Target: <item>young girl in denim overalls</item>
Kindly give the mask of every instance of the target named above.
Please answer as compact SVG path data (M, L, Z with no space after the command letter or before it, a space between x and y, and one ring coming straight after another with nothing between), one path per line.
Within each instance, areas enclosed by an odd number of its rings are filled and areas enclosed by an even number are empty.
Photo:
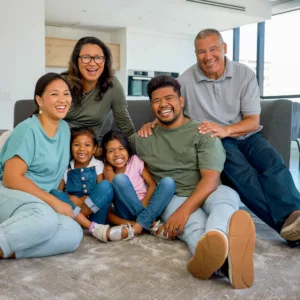
M162 179L156 184L149 171L142 160L137 155L133 155L131 147L125 135L118 131L110 131L103 137L102 144L103 157L106 163L105 168L105 178L111 181L114 189L114 208L108 214L108 221L113 224L119 225L110 230L115 239L130 239L139 234L145 229L150 231L150 233L162 238L169 239L164 234L164 226L161 222L156 220L161 214L175 192L175 183L172 178L168 177Z
M98 239L104 242L111 240L121 240L122 238L114 238L114 227L109 228L109 225L105 225L109 209L111 205L114 193L111 183L107 180L103 180L103 170L104 166L103 162L94 158L97 147L97 143L95 134L93 130L89 128L77 128L71 130L71 154L73 159L70 163L68 168L65 172L64 177L61 181L58 189L50 191L55 196L59 199L71 205L74 212L74 219L84 228L88 229L91 234Z

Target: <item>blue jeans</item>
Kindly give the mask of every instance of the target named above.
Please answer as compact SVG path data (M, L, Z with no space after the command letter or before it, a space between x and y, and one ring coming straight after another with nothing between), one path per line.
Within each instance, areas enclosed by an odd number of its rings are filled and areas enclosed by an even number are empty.
M92 212L92 214L89 218L90 221L100 224L105 224L110 206L111 206L114 194L112 184L108 180L104 180L96 184L94 188L93 188L88 196L85 201L85 204L89 207ZM68 194L60 190L55 189L50 192L50 193L62 201L69 204L72 208L74 212L74 218L80 212L81 208L75 206L71 201L68 196Z
M292 211L300 209L300 195L295 185L290 172L284 163L282 158L278 152L264 139L260 133L256 133L244 140L238 140L230 138L225 138L221 140L226 151L226 160L222 177L223 183L232 186L239 194L243 203L261 219L279 233L285 220Z
M217 190L210 194L202 206L190 215L182 233L178 238L187 244L192 254L194 254L197 244L200 239L206 232L214 230L219 230L227 235L227 230L228 222L232 214L239 209L239 203L240 199L237 193L232 189L224 185L220 185ZM174 195L162 214L162 220L165 224L170 217L189 197L181 197Z
M113 182L113 187L115 192L114 207L116 215L122 218L129 220L136 220L143 228L148 229L152 226L152 224L162 213L164 209L174 194L176 188L175 183L173 179L169 177L164 178L160 180L146 208L139 199L128 176L124 174L119 174L114 177Z
M4 253L4 257L8 257L11 253L15 253L16 258L23 258L48 256L75 251L79 245L83 235L82 229L75 221L70 218L55 212L49 205L32 195L24 192L5 188L0 180L0 247Z

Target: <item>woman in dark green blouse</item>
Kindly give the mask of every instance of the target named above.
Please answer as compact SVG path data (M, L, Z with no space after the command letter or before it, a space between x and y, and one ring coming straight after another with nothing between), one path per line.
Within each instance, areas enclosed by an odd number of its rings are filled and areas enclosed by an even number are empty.
M95 131L99 145L104 134L109 131L112 123L111 110L118 128L124 132L127 137L135 132L134 126L127 110L127 104L124 91L119 81L114 75L112 68L112 57L110 49L101 41L94 37L83 37L76 44L71 55L68 70L63 74L69 82L73 100L72 105L65 119L72 128L86 126L90 127ZM101 153L100 148L97 154Z

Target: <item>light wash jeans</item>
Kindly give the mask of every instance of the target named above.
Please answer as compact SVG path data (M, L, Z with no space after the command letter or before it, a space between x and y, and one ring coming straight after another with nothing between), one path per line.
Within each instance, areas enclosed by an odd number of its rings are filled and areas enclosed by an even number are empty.
M75 251L79 245L83 235L82 229L75 221L70 218L55 212L50 206L33 195L20 191L5 188L0 180L0 247L4 254L4 258L15 252L16 258L23 258L48 256Z
M107 180L103 180L97 183L88 196L85 201L85 203L89 208L92 212L89 218L90 221L100 224L106 224L106 221L109 209L112 203L114 193L113 192L113 188L111 183ZM69 204L72 208L74 212L74 217L76 217L80 211L82 209L74 205L71 201L68 196L68 194L60 190L55 189L49 192L62 201Z
M116 215L122 218L129 220L136 220L143 228L148 229L152 226L152 224L162 213L166 206L169 202L174 194L176 186L174 181L171 177L166 177L160 180L146 208L139 199L130 180L127 175L123 174L119 174L114 177L112 184L115 192L114 207Z
M192 254L194 254L196 246L203 234L209 231L218 229L227 235L227 228L228 222L232 214L239 209L239 205L240 199L237 193L232 189L224 185L220 185L217 190L210 194L202 206L191 214L184 228L183 233L179 238L187 244ZM162 220L165 224L170 216L179 208L181 204L185 202L188 197L181 197L174 195L162 214Z

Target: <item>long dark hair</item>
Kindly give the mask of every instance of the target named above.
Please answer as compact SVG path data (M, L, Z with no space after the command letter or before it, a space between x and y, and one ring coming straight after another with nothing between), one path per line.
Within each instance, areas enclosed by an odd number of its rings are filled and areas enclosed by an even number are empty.
M68 82L59 74L53 72L49 72L51 73L48 73L39 78L36 84L34 94L34 100L36 105L36 109L34 110L33 114L37 114L39 111L39 106L37 102L36 97L37 96L41 97L48 85L52 83L54 81L60 79L58 80L63 80L67 85L70 90L70 88Z
M102 152L102 159L105 163L106 161L107 149L107 145L109 141L116 140L118 140L126 150L127 150L129 159L133 155L133 151L131 146L130 143L125 135L120 131L115 130L111 130L105 134L101 142Z
M82 100L83 88L81 80L81 74L78 67L78 61L79 55L81 50L84 45L89 44L98 45L102 50L105 57L104 66L103 72L99 78L97 84L99 91L99 100L101 100L103 96L108 89L113 86L113 78L114 72L112 68L112 57L110 49L105 45L102 41L95 37L82 37L76 44L74 48L70 58L68 70L61 74L68 76L73 102L75 106L79 106Z

